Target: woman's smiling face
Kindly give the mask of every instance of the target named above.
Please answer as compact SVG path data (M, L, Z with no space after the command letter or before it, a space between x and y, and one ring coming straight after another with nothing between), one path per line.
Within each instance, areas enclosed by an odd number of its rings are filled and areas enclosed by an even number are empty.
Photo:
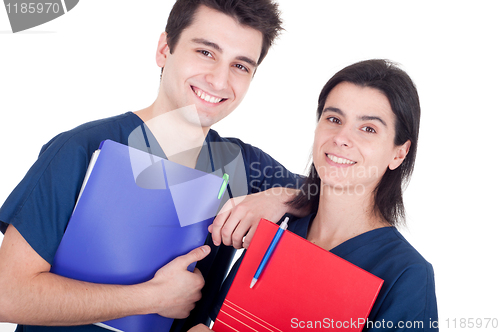
M394 142L396 117L386 96L376 88L364 87L346 82L342 82L334 87L327 97L323 111L316 127L313 151L313 161L323 184L332 187L336 190L348 191L352 193L373 192L387 169L395 169L403 162L410 145L409 141L401 146L395 146Z

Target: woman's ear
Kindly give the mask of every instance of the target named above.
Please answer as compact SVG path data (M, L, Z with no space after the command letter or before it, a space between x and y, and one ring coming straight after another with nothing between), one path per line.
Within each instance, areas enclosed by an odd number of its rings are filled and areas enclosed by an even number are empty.
M390 162L389 166L388 166L390 170L393 170L400 166L403 162L405 158L409 151L411 145L411 141L409 140L402 145L396 147L395 150L395 154L394 159Z
M166 32L163 32L160 36L158 43L156 54L156 62L158 66L162 68L165 66L166 60L167 57L170 52L169 45L168 47L167 40L167 36Z

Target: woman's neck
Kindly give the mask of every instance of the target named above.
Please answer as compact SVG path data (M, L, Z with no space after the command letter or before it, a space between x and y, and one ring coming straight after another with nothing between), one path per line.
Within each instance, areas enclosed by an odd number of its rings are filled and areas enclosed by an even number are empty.
M307 239L325 249L330 250L349 239L374 229L391 225L374 209L374 197L372 193L364 194L359 194L348 192L330 191L328 187L321 187L320 200L318 210L315 218L310 226Z

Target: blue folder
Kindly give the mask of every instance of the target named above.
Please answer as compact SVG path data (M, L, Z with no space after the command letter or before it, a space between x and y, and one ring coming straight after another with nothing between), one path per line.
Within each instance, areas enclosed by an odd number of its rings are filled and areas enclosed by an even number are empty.
M218 196L223 181L221 177L177 164L145 152L108 140L102 143L94 166L90 165L81 193L55 256L51 271L62 276L89 282L112 284L137 284L151 279L157 270L176 257L204 244L208 233L207 229L213 220L220 203ZM172 319L153 314L132 316L97 324L116 331L169 331ZM194 270L194 263L189 269Z

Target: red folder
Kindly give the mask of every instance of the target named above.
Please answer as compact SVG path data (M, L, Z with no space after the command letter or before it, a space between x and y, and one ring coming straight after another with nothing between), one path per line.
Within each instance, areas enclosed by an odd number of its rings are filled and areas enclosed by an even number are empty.
M289 231L285 231L267 265L254 287L250 289L250 284L256 270L275 234L278 229L277 225L267 220L262 219L242 262L216 320L212 330L219 332L250 331L264 331L268 332L281 331L294 331L298 329L319 330L332 328L353 331L361 331L381 287L383 280Z

